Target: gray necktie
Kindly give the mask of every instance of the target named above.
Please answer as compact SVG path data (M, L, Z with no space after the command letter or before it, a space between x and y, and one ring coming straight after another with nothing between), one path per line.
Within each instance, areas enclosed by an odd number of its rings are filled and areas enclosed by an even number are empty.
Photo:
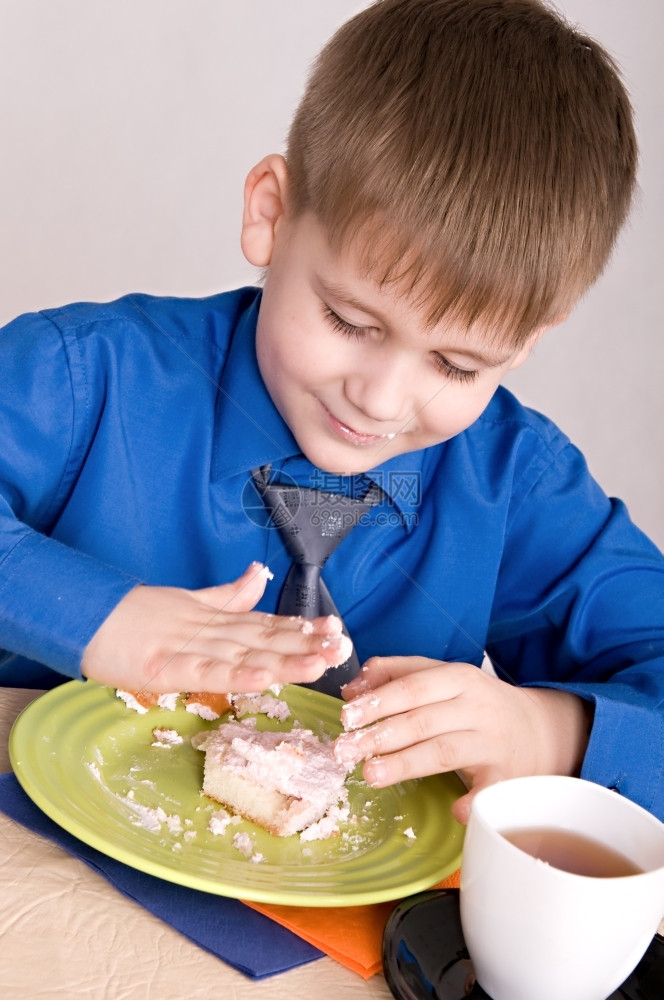
M341 617L321 575L321 571L330 555L371 508L383 498L383 491L373 482L361 500L341 494L301 487L297 485L276 483L269 480L269 465L252 472L255 485L288 553L293 561L282 589L277 608L277 614L304 616L310 618L331 614ZM328 669L324 675L315 682L306 686L339 697L341 687L357 675L360 665L354 648L351 657L338 667Z

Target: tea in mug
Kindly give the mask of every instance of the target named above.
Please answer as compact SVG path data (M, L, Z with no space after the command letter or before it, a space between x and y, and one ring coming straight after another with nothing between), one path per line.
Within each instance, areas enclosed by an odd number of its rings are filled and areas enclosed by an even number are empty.
M641 873L644 870L620 853L597 840L575 832L559 828L521 828L501 832L503 837L516 847L551 866L573 874L601 878L609 878L627 876Z

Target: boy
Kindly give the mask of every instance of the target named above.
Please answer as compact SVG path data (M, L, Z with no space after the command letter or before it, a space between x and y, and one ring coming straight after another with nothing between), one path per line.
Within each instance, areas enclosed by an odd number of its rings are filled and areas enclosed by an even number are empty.
M337 742L340 756L366 757L365 778L377 786L438 771L460 770L471 788L454 806L462 822L478 789L503 777L529 773L577 773L616 789L664 817L662 766L664 673L664 559L630 522L622 504L608 500L590 477L581 456L548 420L521 407L499 384L601 273L629 208L637 161L630 105L611 61L595 42L576 34L537 0L381 0L346 24L322 52L292 126L286 156L269 155L250 172L245 186L242 248L250 263L266 270L263 290L247 289L197 302L131 297L104 306L80 305L22 318L3 331L0 557L3 561L0 643L7 651L6 682L46 664L60 675L89 677L114 686L152 690L261 690L274 681L313 682L343 656L334 621L319 616L307 630L299 618L273 614L290 564L280 537L257 513L254 477L261 468L279 482L362 496L373 483L382 497L328 559L323 575L365 667L344 689L346 727L367 729ZM478 669L487 650L499 676Z

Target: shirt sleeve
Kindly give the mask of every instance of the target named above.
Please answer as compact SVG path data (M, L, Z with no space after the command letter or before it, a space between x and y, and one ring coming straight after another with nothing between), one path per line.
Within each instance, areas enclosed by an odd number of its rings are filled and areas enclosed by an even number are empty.
M511 511L507 527L505 550L497 587L487 650L500 676L520 684L556 687L570 691L594 703L594 722L581 776L620 792L664 819L664 556L631 521L623 503L608 499L590 475L580 452L569 443L556 454Z
M46 665L69 677L80 677L80 661L87 643L121 598L139 582L131 576L71 548L51 537L66 498L75 486L95 425L98 392L78 350L75 335L67 339L45 315L33 314L19 318L0 331L0 591L0 647Z

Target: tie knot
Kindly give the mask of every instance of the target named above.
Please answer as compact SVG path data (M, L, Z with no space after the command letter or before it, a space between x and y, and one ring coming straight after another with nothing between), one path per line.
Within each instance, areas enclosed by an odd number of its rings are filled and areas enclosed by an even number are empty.
M290 484L265 483L256 485L289 554L295 562L322 567L335 549L373 506L374 500L358 500L345 495L310 489Z

